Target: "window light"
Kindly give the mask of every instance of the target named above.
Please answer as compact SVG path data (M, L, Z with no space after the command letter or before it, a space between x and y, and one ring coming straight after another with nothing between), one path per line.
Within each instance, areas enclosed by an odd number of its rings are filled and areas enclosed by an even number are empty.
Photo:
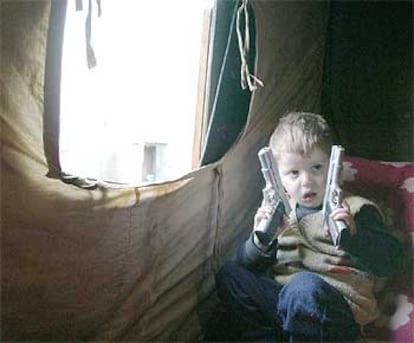
M92 42L97 62L95 68L89 69L86 62L85 31L86 10L75 11L75 1L68 2L63 51L62 70L60 146L61 167L64 173L110 182L136 185L174 179L192 170L195 119L197 106L198 86L200 74L200 61L206 61L199 55L207 52L201 40L206 18L205 11L211 8L211 0L162 0L152 1L128 0L102 2L102 14L98 18L97 9L92 8Z

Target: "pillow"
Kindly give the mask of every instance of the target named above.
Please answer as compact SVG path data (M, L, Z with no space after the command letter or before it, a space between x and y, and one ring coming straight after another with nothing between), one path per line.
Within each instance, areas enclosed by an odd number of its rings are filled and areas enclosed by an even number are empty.
M414 243L414 163L394 163L375 161L349 156L344 156L342 177L344 190L363 196L375 202L383 212L387 226L398 236L402 239L405 245L406 256L403 270L400 271L387 282L383 289L379 290L378 297L381 314L377 320L366 327L365 334L370 337L390 342L414 342L414 319L413 276L412 255Z

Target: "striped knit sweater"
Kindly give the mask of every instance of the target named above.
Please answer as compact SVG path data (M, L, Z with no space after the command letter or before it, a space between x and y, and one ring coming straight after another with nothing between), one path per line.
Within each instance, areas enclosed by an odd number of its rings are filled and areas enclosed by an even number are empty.
M359 324L363 325L372 321L378 316L377 304L374 294L375 285L381 279L371 275L352 265L347 257L347 252L340 248L334 247L329 237L326 237L322 228L322 211L307 215L298 221L296 214L292 211L287 229L278 236L277 263L273 268L276 273L275 280L283 284L288 282L294 273L305 270L318 273L323 279L337 289L344 297L352 309L355 319ZM377 206L368 200L357 196L348 196L345 200L350 206L353 217L364 205ZM292 204L292 208L296 208L296 204Z

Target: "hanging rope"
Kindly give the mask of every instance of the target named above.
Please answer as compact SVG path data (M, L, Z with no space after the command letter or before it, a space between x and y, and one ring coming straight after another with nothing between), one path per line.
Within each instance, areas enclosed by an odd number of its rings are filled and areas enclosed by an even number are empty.
M257 89L257 84L264 88L264 85L262 81L254 75L250 73L248 63L248 58L250 46L249 18L247 6L248 4L248 0L242 0L242 3L237 12L236 23L236 29L241 60L241 85L242 89L246 89L248 87L251 92ZM241 24L241 18L244 13L244 42L243 39Z
M90 69L96 66L96 59L94 50L91 42L92 28L92 1L88 0L88 12L85 24L86 51L88 68ZM76 8L78 11L83 9L83 4L82 0L76 0ZM98 17L100 17L102 12L101 9L101 0L95 0L98 8Z

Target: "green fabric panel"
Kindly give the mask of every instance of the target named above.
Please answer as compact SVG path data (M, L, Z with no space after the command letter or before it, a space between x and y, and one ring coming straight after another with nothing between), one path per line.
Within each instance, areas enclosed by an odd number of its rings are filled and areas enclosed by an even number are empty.
M240 69L241 63L236 31L236 14L240 1L218 1L216 29L214 40L217 42L213 51L212 71L210 93L211 110L206 114L210 117L205 140L201 165L212 163L220 159L236 141L245 125L249 109L251 94L249 90L242 90L240 83ZM251 43L250 48L249 65L252 66L255 53L255 45L254 41L255 33L254 27L255 25L253 12L250 10L249 18ZM220 20L228 20L232 20L226 31L226 23ZM220 45L226 40L226 47L223 52ZM217 79L218 63L221 63L218 77ZM228 14L230 10L232 14L231 18ZM241 26L245 25L242 19ZM224 52L224 56L220 55ZM213 84L217 81L217 85Z
M55 29L48 31L44 90L45 90L43 131L44 149L45 154L48 164L49 170L48 177L60 178L61 172L59 157L60 112L61 71L63 41L67 4L67 0L63 1L55 1L51 2L51 10L49 18L50 23L49 25Z

